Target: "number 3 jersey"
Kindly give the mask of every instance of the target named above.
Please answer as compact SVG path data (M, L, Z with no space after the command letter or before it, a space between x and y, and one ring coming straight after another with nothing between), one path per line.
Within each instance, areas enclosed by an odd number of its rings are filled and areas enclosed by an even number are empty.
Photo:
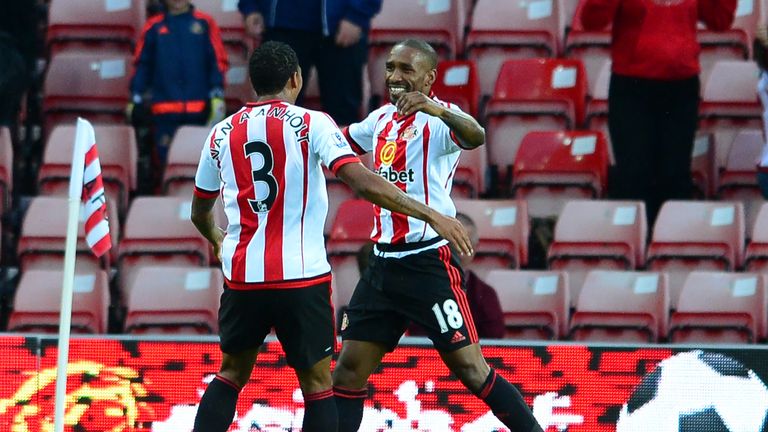
M325 113L309 110L281 101L268 101L248 105L215 126L204 143L195 180L195 195L204 198L214 198L220 195L223 202L228 224L222 247L222 268L229 287L234 289L301 288L330 279L330 267L325 253L323 231L328 205L327 193L321 162L335 174L342 165L359 161L336 125Z
M373 152L374 171L415 199L445 215L454 216L456 212L454 204L450 196L453 178L459 159L461 148L458 140L445 123L436 117L420 112L400 118L394 105L387 104L374 111L365 119L344 129L344 134L357 154ZM438 235L426 222L373 205L375 217L371 239L378 244L391 244L395 245L422 242L435 239ZM457 106L432 98L451 110L460 110ZM438 247L446 242L439 242L430 247Z

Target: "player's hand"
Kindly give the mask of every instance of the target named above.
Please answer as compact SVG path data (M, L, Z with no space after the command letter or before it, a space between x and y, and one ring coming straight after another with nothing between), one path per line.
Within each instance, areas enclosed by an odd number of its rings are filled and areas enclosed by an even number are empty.
M210 99L210 106L209 115L207 121L207 126L212 126L217 123L221 121L225 118L226 114L226 104L224 98L220 97L215 97Z
M430 222L430 226L443 238L447 240L458 250L461 255L471 256L474 252L467 232L463 225L457 219L440 214L436 212L436 214Z
M417 91L413 91L401 95L397 101L396 105L399 115L404 117L419 111L423 112L432 116L440 116L442 112L445 108L425 94Z
M335 40L336 44L341 47L348 47L354 45L361 39L362 33L362 28L348 20L341 20L339 24Z
M216 235L215 241L212 244L213 252L215 257L221 262L222 256L221 257L222 246L223 240L226 234L224 230L219 227L217 227L215 231Z
M244 24L245 30L248 35L252 37L257 38L263 33L265 28L263 16L257 12L253 12L245 17Z

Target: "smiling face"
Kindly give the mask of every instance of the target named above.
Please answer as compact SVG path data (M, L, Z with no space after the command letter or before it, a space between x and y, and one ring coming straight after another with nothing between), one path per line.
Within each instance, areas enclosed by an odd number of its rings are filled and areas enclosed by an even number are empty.
M386 63L386 83L390 101L395 104L401 95L408 92L418 91L428 95L436 77L436 71L427 56L417 49L402 45L396 45L391 51Z

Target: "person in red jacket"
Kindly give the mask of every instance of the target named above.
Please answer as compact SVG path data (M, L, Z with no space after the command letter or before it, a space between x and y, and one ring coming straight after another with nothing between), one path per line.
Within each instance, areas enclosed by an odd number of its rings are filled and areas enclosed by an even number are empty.
M720 31L729 29L733 22L737 0L584 0L580 19L585 30L600 31L612 25L612 72L609 91L609 129L616 160L610 187L611 196L618 199L641 199L645 201L649 220L652 224L663 202L670 199L686 199L691 197L692 187L690 171L691 155L698 119L699 91L699 45L696 37L697 25L701 20L709 30Z

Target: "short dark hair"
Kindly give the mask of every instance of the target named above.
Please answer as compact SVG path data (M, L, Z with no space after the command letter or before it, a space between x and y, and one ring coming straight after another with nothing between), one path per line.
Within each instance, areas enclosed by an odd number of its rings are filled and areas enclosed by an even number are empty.
M437 66L439 58L437 53L433 47L428 43L421 39L406 39L396 44L396 46L403 46L418 50L421 54L425 56L431 69L435 69Z
M284 43L275 41L269 41L264 43L254 50L249 60L249 73L252 86L258 95L265 95L276 94L282 91L288 81L293 74L298 71L299 64L297 56L293 49L288 45Z

